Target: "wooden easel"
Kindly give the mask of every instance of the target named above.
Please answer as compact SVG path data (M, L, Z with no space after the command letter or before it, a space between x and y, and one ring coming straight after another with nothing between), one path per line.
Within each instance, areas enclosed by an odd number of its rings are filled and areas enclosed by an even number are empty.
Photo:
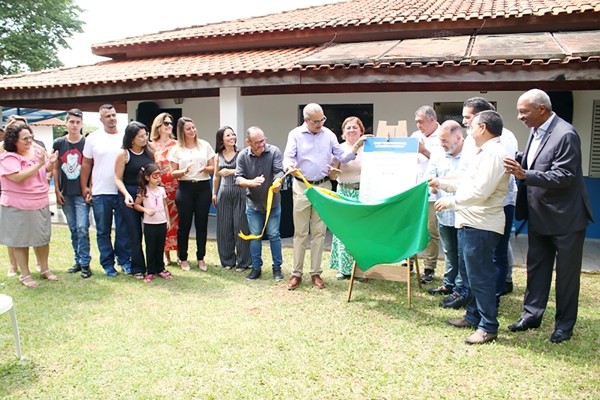
M422 288L419 269L418 258L415 256L410 258L406 259L406 266L399 264L383 264L377 265L364 272L354 262L349 284L347 296L347 302L350 302L354 282L355 278L376 279L403 282L407 283L408 308L411 308L412 285L411 284L411 268L412 258L414 262L417 280L419 288Z
M408 307L411 308L411 301L412 289L410 276L411 264L412 260L414 259L417 280L419 288L421 288L420 274L418 260L416 255L406 260L406 267L399 264L382 264L374 266L365 273L357 267L356 262L354 262L347 295L347 302L350 301L355 277L362 277L368 279L376 279L403 282L407 282ZM398 121L398 125L388 125L386 121L378 121L376 137L384 137L389 138L404 137L408 137L407 125L407 121Z

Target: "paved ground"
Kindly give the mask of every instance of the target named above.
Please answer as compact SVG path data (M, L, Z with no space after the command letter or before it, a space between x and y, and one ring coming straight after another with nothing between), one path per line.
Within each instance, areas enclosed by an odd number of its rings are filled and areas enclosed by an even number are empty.
M587 272L600 272L600 240L594 239L587 239L584 245L583 266L583 270ZM511 237L511 243L513 250L514 264L525 265L527 249L527 235L521 234L516 237ZM55 216L53 218L53 222L58 223L66 223L66 220L61 210L57 210L53 197L51 195L51 210L55 212ZM208 239L216 239L216 217L210 215L209 220ZM282 238L283 247L292 247L292 238ZM328 231L326 246L329 249L331 241L331 235ZM192 232L193 237L196 232ZM442 253L439 257L443 257Z

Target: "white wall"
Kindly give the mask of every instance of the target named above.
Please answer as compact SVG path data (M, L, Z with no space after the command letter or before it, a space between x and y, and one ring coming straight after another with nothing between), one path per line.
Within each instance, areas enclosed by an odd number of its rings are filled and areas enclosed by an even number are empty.
M40 140L44 143L47 151L51 151L53 143L53 134L52 127L48 126L32 126L33 131L34 133L35 139Z
M416 130L414 122L414 111L422 105L431 105L435 102L461 102L470 97L481 96L497 104L498 112L503 116L506 127L514 132L519 142L519 149L523 151L528 135L528 129L517 119L516 102L522 91L482 92L411 92L399 93L313 94L249 96L242 98L244 108L243 119L243 127L255 125L263 129L269 141L284 150L288 132L296 126L298 105L313 102L324 104L333 104L372 103L374 108L374 128L379 120L386 120L390 124L396 124L398 120L406 120L409 132ZM220 127L219 106L219 97L186 99L182 105L184 115L192 118L196 123L200 137L208 141L214 146L216 130ZM600 91L574 91L574 125L581 137L584 175L588 174L589 164L593 99L600 99ZM128 105L129 119L134 118L137 103L131 101ZM156 101L161 107L168 108L175 107L172 100ZM243 145L243 132L238 132L238 144Z

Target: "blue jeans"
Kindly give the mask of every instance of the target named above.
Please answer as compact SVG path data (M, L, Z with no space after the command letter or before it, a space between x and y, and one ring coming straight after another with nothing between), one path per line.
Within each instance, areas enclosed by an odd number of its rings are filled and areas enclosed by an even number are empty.
M496 269L492 259L494 250L501 237L500 233L468 227L463 227L458 230L459 257L464 260L466 274L463 278L472 295L466 307L465 321L489 333L497 333L499 323L497 319L497 305L495 292L496 280Z
M497 298L501 295L504 289L506 283L509 266L508 249L513 220L515 211L515 205L508 205L504 206L505 222L504 232L499 241L494 251L493 258L497 273L496 282L496 289L495 287Z
M281 269L282 261L282 248L279 227L280 229L281 205L272 208L266 228L265 232L270 242L270 246L273 263L273 271ZM264 225L266 216L266 212L258 211L250 207L246 207L246 212L250 233L254 235L260 234ZM251 240L250 246L250 250L252 262L252 268L260 271L263 264L262 257L262 239Z
M123 216L129 239L131 263L131 274L146 274L146 264L142 248L142 239L143 235L142 224L142 218L143 214L125 205L125 197L120 193L118 194L119 204L122 208ZM135 199L137 195L137 186L124 185L126 189L132 198Z
M123 207L127 207L119 201L119 196L115 194L113 195L98 195L92 196L92 205L97 234L97 244L100 255L100 263L104 270L108 272L114 271L115 256L119 265L123 265L131 260L131 250L128 231L123 214ZM115 233L114 250L111 239L113 215L115 223Z
M64 195L64 203L62 209L66 217L71 236L71 241L74 253L74 260L76 264L88 267L91 261L89 235L89 211L90 207L81 195Z
M447 288L452 290L456 285L460 285L462 280L459 273L458 250L458 246L457 229L452 226L447 226L440 224L438 225L439 232L439 236L445 256L445 269L443 285ZM459 283L455 282L459 279Z

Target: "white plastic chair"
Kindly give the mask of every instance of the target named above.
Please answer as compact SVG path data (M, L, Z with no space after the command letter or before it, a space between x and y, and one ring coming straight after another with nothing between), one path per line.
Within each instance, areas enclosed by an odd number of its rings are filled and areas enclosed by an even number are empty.
M19 331L16 318L13 301L11 297L7 295L0 294L0 315L6 312L10 312L9 313L13 328L13 333L15 342L17 359L21 360L22 358L20 339Z

